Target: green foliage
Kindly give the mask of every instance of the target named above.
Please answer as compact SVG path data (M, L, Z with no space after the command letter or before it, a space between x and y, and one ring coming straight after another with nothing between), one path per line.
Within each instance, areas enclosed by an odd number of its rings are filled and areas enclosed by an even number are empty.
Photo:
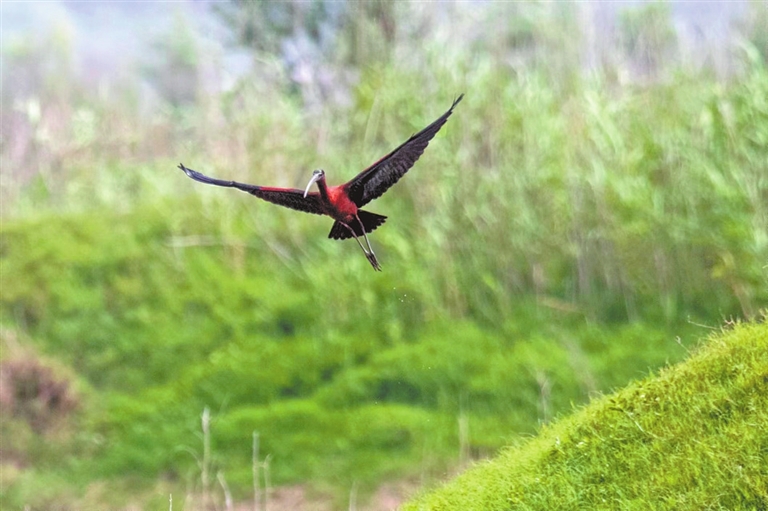
M494 460L478 465L445 486L406 505L404 509L422 510L553 509L763 509L768 505L768 328L764 324L741 325L713 337L684 363L671 367L613 394L597 399L581 410L546 427L534 438L504 451Z
M638 325L608 331L553 315L551 311L520 301L506 332L487 329L469 321L443 317L423 323L423 316L435 313L415 286L395 293L385 282L325 284L327 280L300 279L286 269L313 276L321 269L304 272L299 265L289 265L263 247L219 243L183 246L193 232L204 232L210 220L196 213L178 220L173 227L151 207L131 214L82 215L16 223L3 229L4 314L20 319L45 349L76 369L100 394L99 402L86 405L85 431L103 440L89 447L95 458L68 470L83 477L160 474L177 479L195 471L199 455L199 413L206 405L216 410L212 433L216 461L239 493L249 486L249 432L257 430L263 439L263 451L272 455L275 483L309 480L343 489L355 479L370 488L378 479L419 470L438 473L457 455L456 417L467 416L472 427L466 441L471 452L486 455L502 445L512 432L527 432L592 392L629 379L681 352L665 332ZM336 304L349 303L349 311L321 307L325 294L333 294ZM637 343L644 342L643 355L638 355Z

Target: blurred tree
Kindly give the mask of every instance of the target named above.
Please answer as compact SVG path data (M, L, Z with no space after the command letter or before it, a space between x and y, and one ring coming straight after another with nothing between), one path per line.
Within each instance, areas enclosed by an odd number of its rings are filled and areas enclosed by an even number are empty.
M334 31L338 29L343 12L346 8L346 3L321 0L313 2L269 2L261 0L232 0L226 3L215 4L213 8L231 30L236 43L265 53L279 53L286 39L296 38L301 32L317 46L326 46Z
M756 1L751 4L751 9L750 16L747 17L746 27L742 29L749 41L755 48L761 57L764 63L768 64L768 11L764 2L758 2Z
M174 27L170 35L165 34L151 44L151 58L142 66L142 74L163 99L175 107L194 103L197 99L198 85L198 71L199 49L195 36L191 29L190 24L183 16L177 15L174 21Z
M625 53L632 71L638 75L653 78L658 76L668 62L673 58L677 42L675 29L672 25L669 5L665 3L651 3L635 9L628 9L622 12L619 19L621 45Z
M397 16L395 3L382 0L373 0L371 1L354 4L354 8L347 10L347 21L341 36L347 41L348 51L343 56L345 63L358 67L373 63L389 62L390 52L394 45L397 32Z
M388 63L396 32L396 4L378 0L358 4L344 1L320 0L309 2L277 2L232 0L226 3L215 4L213 8L231 31L233 42L259 53L276 56L284 66L291 83L292 90L302 96L305 105L312 106L329 99L341 104L350 102L348 88L355 79L355 70L363 65Z

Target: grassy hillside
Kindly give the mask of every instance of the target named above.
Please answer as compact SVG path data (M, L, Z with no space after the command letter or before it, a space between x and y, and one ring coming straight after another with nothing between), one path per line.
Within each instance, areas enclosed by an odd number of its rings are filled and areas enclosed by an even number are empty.
M536 437L508 449L495 459L475 467L442 488L405 505L404 510L495 510L512 509L541 510L564 509L768 509L768 326L764 324L736 325L732 330L713 337L686 361L595 401L583 409L544 428Z

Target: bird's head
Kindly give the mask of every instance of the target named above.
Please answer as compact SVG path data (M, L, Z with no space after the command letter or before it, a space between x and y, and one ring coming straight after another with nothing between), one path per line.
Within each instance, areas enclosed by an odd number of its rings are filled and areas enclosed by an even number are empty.
M311 178L306 188L304 193L304 197L307 196L312 185L317 182L324 179L325 177L324 171L322 169L314 170Z

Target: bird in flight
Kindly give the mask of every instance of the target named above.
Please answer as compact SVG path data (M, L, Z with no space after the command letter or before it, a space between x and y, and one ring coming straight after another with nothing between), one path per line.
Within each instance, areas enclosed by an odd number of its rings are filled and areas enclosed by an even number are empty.
M314 170L305 190L254 185L212 178L179 164L179 168L195 181L212 185L235 188L272 203L300 211L332 217L335 221L329 234L329 238L339 240L354 237L375 271L381 271L381 267L374 253L367 235L385 222L387 217L360 209L371 201L381 196L405 174L417 161L431 140L446 122L455 107L464 98L462 93L444 114L391 152L344 184L333 186L327 186L324 170ZM315 182L319 191L309 192ZM360 239L361 235L365 240L365 247Z

